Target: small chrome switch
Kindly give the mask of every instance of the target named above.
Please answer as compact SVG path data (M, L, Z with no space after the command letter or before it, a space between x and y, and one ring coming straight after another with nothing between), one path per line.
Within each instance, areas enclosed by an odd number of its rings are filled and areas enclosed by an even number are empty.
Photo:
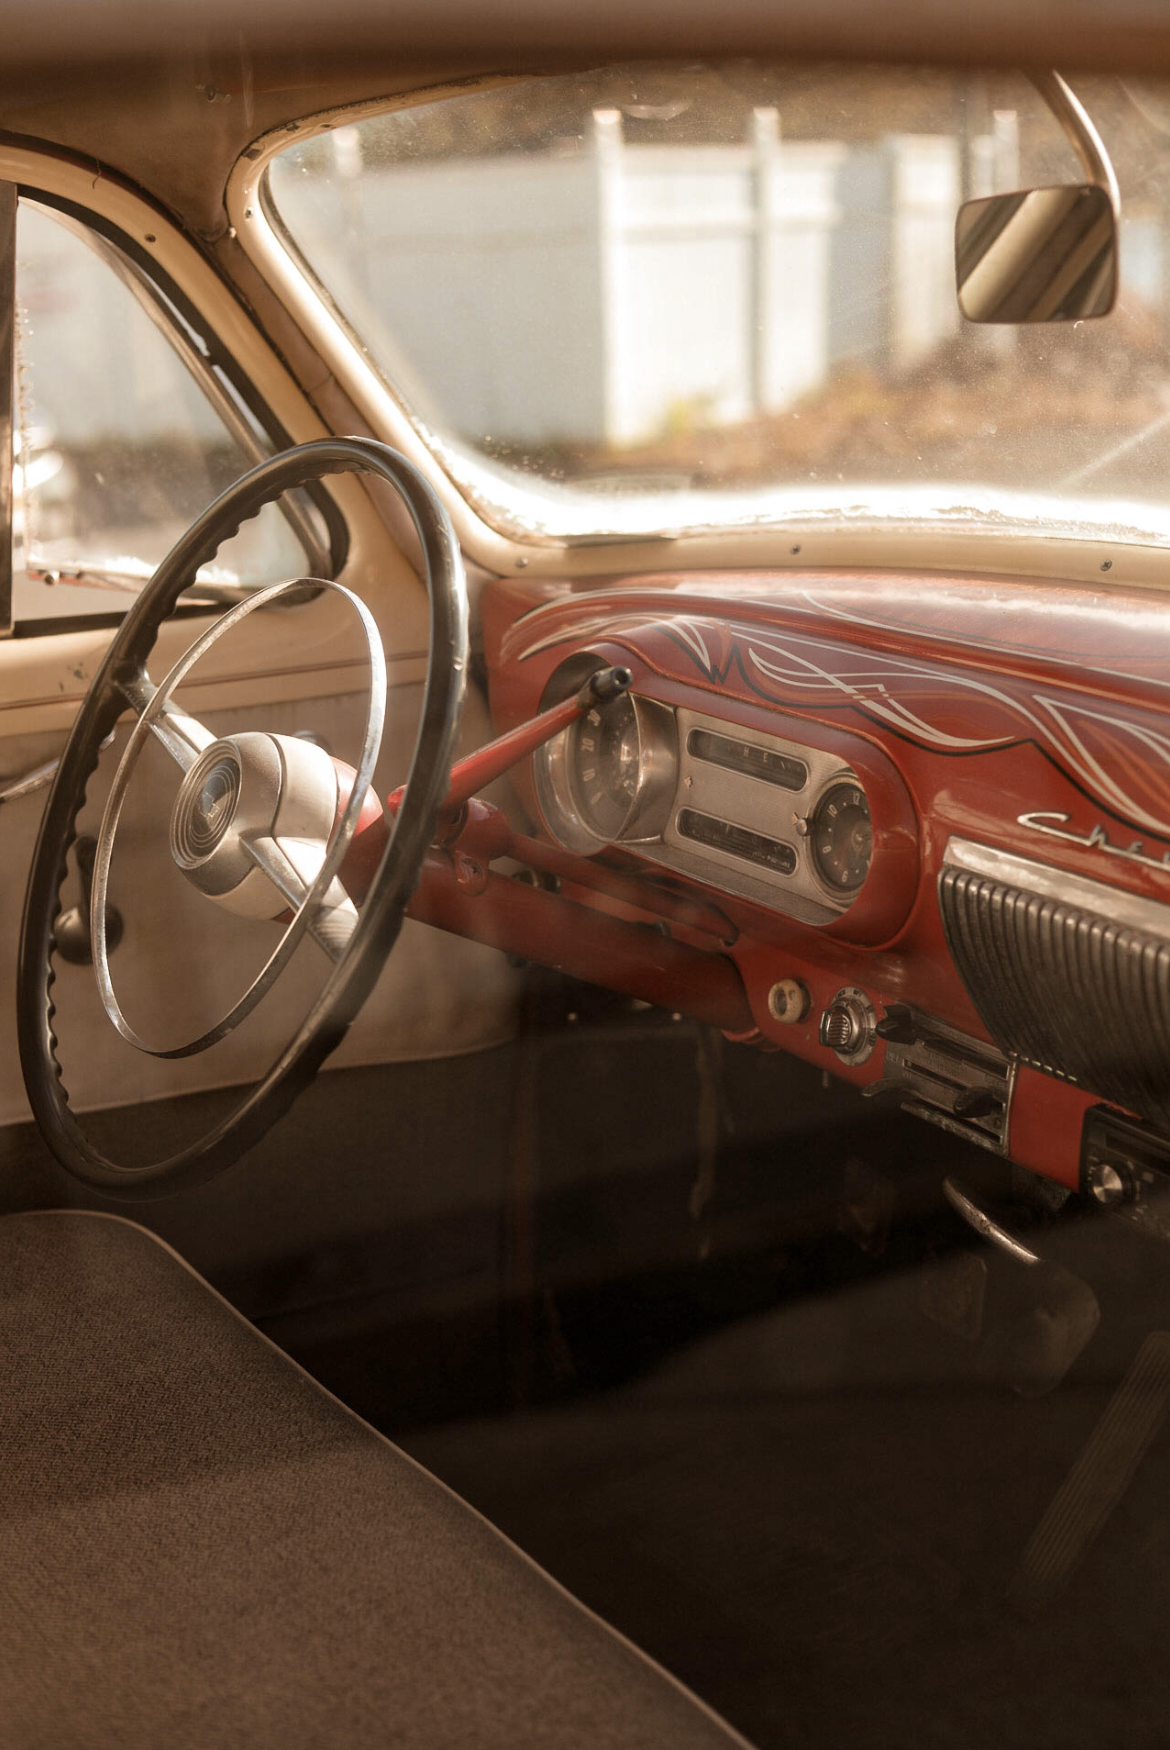
M865 992L858 987L846 987L840 990L822 1013L819 1026L819 1043L834 1051L843 1062L853 1065L866 1061L873 1052L877 1028L876 1013L873 1004Z

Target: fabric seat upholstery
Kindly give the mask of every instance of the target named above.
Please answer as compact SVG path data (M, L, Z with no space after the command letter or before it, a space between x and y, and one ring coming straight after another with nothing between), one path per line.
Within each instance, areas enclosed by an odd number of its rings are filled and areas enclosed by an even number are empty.
M456 1496L323 1391L146 1230L108 1215L44 1212L0 1220L0 1737L8 1750L162 1750L323 1746L488 1750L589 1746L591 1750L724 1750L744 1742L663 1672L582 1607Z

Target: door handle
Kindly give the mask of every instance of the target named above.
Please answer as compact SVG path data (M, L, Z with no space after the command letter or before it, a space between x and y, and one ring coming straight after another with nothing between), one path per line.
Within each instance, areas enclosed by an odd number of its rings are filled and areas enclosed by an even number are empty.
M92 945L90 917L93 867L97 842L92 836L84 835L76 840L74 851L81 891L79 903L59 914L54 925L54 940L56 949L63 959L73 964L92 964ZM108 953L113 951L123 936L123 922L120 914L113 906L106 906L106 940Z

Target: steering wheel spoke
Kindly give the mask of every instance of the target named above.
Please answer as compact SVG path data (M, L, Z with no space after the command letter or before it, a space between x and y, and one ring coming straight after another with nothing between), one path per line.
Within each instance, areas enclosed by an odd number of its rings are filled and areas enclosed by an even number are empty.
M151 732L156 741L165 749L182 771L186 772L195 764L201 753L215 741L215 735L194 718L169 703L151 723Z
M216 738L213 732L167 699L150 718L150 732L183 772L187 772ZM130 680L121 682L119 689L140 720L154 704L158 690L143 667Z
M294 911L303 905L319 873L326 854L326 843L319 839L300 839L261 837L248 840L244 846L248 856L270 881L275 891ZM308 925L308 933L334 963L340 960L358 924L358 910L338 879L334 878L315 908Z

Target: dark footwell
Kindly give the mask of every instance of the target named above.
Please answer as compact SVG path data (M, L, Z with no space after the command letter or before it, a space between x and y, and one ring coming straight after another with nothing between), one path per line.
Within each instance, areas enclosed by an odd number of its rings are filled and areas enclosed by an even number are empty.
M1166 1745L1170 1712L1170 1665L1164 1652L1170 1619L1170 1450L1158 1429L1062 1592L1029 1615L1007 1600L1027 1542L1092 1434L1152 1322L1170 1323L1163 1260L1091 1225L1064 1240L1065 1260L1093 1264L1103 1287L1102 1330L1056 1391L1027 1400L995 1378L986 1349L955 1339L922 1317L919 1273L905 1269L758 1315L707 1336L633 1385L563 1407L431 1429L405 1443L581 1597L671 1669L765 1750L800 1747L1074 1750Z

